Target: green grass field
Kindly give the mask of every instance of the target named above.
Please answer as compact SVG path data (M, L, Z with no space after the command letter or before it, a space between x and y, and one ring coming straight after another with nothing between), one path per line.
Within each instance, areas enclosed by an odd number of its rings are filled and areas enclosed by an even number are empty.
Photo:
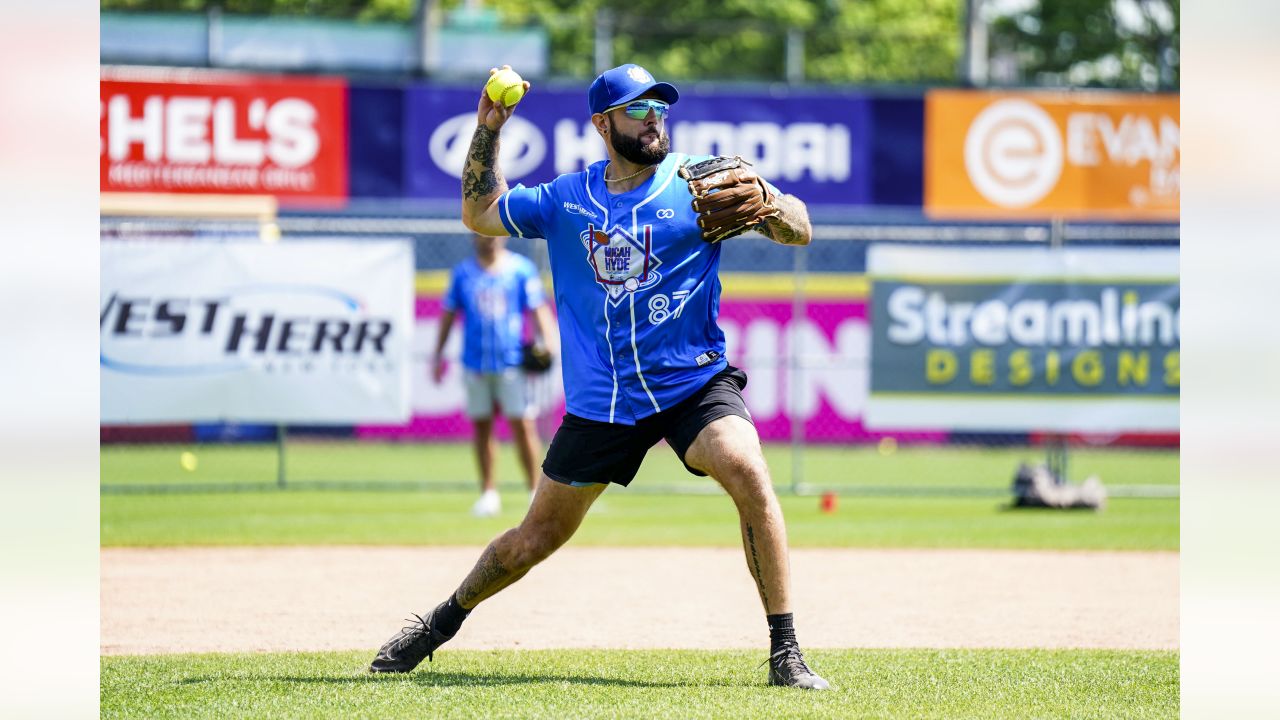
M1179 712L1178 654L1173 652L988 650L829 650L808 652L811 663L834 684L833 692L813 693L765 686L762 653L739 651L445 651L435 661L406 676L371 676L364 672L370 653L322 653L108 657L102 659L102 718L375 718L770 718L1175 718Z
M288 491L259 493L121 496L102 497L101 544L107 546L354 544L481 545L520 520L526 500L522 494L508 492L502 515L479 521L468 514L474 495L454 492L342 492ZM911 547L1178 550L1178 501L1174 499L1116 499L1102 513L1007 509L1003 500L988 498L842 498L835 514L820 513L816 497L782 497L792 547ZM631 494L613 487L598 501L572 542L580 546L739 546L737 515L727 496L666 496Z
M425 483L422 490L305 490L146 494L103 494L101 508L101 543L105 546L354 544L481 545L520 519L526 502L509 448L501 454L505 512L495 519L476 520L467 512L476 494L467 488L474 474L468 449L460 445L384 445L357 447L337 442L292 445L287 460L292 478L308 485L352 481ZM886 457L874 448L838 449L815 447L804 455L806 483L839 489L843 493L836 513L820 513L818 498L787 493L792 458L786 448L767 450L780 489L791 541L794 547L914 547L1177 550L1179 499L1113 498L1104 512L1009 510L1007 492L1014 467L1021 460L1036 461L1039 451L1026 449L906 448ZM660 545L737 547L740 543L734 507L709 479L689 476L667 448L659 446L650 455L631 488L612 487L599 500L573 542L579 545L614 546ZM188 473L179 467L180 447L106 447L101 454L102 483L110 485L273 483L276 474L273 446L199 446L197 471ZM1081 476L1095 472L1111 484L1177 486L1179 460L1175 452L1081 451L1072 454L1072 473ZM709 491L705 494L664 494L645 491L658 486ZM915 490L929 492L918 497L891 494Z
M807 446L802 453L804 480L809 485L854 489L873 487L909 489L934 487L1007 489L1018 462L1043 462L1043 449L966 446L902 446L888 454L873 446ZM468 444L372 443L303 440L289 442L286 458L289 481L306 483L353 482L422 483L428 485L474 487L476 472ZM212 445L103 445L100 457L101 482L111 485L273 484L277 478L277 451L273 444ZM1177 450L1073 449L1070 471L1074 481L1095 473L1108 485L1178 485L1179 459ZM631 487L707 486L710 481L690 475L663 443L651 450ZM772 444L764 449L776 485L790 487L794 461L789 446ZM505 445L500 450L497 472L501 486L519 490L519 473L512 450ZM179 456L189 450L199 459L194 472L182 469Z
M364 670L373 648L362 652L102 657L101 716L108 718L420 718L858 718L1171 718L1179 713L1179 653L1162 651L1032 650L817 650L807 654L837 690L819 694L764 686L763 651L448 651L409 676L369 676ZM287 457L291 489L263 489L276 481L274 446L102 447L101 543L105 546L353 544L480 545L520 519L526 502L509 447L501 455L505 510L498 518L476 520L468 512L475 495L470 450L462 445L368 445L291 443ZM1174 550L1179 548L1179 499L1113 498L1104 513L1008 509L1008 487L1017 462L1041 460L1037 449L906 448L884 455L875 448L815 448L804 455L805 481L841 492L836 513L821 513L817 496L790 494L791 458L786 447L767 450L785 510L792 547L892 547ZM611 488L594 507L572 543L599 546L740 546L736 514L730 500L708 479L689 476L665 447L652 451L632 489ZM1177 452L1073 451L1072 478L1098 473L1107 484L1175 488L1179 481ZM159 486L217 486L214 492L121 493ZM198 467L190 472L178 464L184 449L197 453ZM343 483L367 484L347 489L316 488Z

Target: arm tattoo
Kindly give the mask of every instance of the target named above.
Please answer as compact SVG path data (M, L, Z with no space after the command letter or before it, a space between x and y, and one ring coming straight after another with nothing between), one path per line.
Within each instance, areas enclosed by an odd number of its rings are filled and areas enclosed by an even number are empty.
M812 233L808 217L807 210L801 202L789 195L778 196L775 202L780 214L776 217L770 218L760 228L760 232L776 242L785 245L805 245L810 242Z
M505 190L506 184L496 165L499 134L484 125L478 125L471 143L463 173L462 186L464 199L475 202L480 201L498 191Z
M473 607L475 603L489 596L509 583L507 582L512 574L499 560L492 543L484 552L477 563L456 592L457 601L464 607Z
M761 570L758 554L756 547L753 528L748 522L745 528L751 560L751 568L753 576L757 583L759 593L761 597L766 613L769 613L769 600Z

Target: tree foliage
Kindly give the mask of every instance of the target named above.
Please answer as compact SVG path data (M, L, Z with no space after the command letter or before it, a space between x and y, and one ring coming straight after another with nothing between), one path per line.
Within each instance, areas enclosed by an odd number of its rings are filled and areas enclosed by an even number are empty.
M600 19L607 19L614 63L635 62L664 77L675 79L744 80L785 80L789 30L801 33L806 82L914 83L951 83L955 79L960 49L960 0L654 0L487 0L482 5L498 11L506 24L543 26L549 32L552 75L589 78L595 74L595 42ZM308 16L409 22L418 0L101 0L101 9L164 12L200 12L215 4L228 13ZM463 6L464 0L439 0L438 7L445 16Z
M594 42L598 13L608 12L613 40L613 63L636 62L660 75L674 79L783 80L786 76L788 31L799 31L804 50L805 80L821 82L950 82L954 79L960 48L959 11L956 0L775 0L765 3L749 0L489 0L509 19L544 23L552 34L552 70L557 74L583 77L594 74Z
M992 25L992 43L995 49L1016 52L1023 77L1036 84L1155 89L1177 89L1179 81L1179 0L1074 0L1070 3L1051 0L1039 0L1024 12L998 18Z
M585 78L595 74L596 36L602 28L612 36L612 62L638 62L663 77L688 80L783 80L787 74L788 33L798 33L803 43L804 79L809 82L856 83L950 83L955 81L961 50L961 0L595 0L484 0L480 5L498 12L505 24L542 26L549 34L552 75ZM1015 58L1020 83L1170 89L1179 86L1179 0L1036 0L1028 10L996 19L990 28L994 53ZM203 12L214 5L231 14L310 16L374 21L411 22L419 0L101 0L102 10L166 12ZM444 18L463 6L466 0L436 0Z
M324 18L378 21L409 22L412 18L417 0L100 0L100 10L113 11L164 12L175 13L206 12L214 6L229 14L301 16Z

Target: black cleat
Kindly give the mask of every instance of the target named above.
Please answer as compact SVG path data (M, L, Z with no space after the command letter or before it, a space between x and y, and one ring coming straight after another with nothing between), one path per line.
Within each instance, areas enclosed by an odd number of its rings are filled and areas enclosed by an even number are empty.
M798 645L787 645L773 654L769 658L768 684L772 686L780 686L814 690L830 690L829 683L810 669L806 664Z
M369 668L370 673L407 673L416 668L424 658L431 660L435 650L454 636L441 633L432 626L439 606L424 618L415 614L412 616L417 620L408 620L411 624L403 628L382 646Z

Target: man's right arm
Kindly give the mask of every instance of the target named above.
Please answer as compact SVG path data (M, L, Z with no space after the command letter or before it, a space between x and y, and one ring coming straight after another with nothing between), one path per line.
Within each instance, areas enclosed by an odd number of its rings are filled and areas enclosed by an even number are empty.
M504 236L508 233L499 216L498 199L508 189L497 163L499 144L499 135L501 128L510 117L515 108L493 102L482 88L477 111L477 126L469 148L462 176L462 218L464 225L475 232L492 236ZM529 83L525 81L525 92L529 90ZM491 74L498 72L496 68L491 70Z

